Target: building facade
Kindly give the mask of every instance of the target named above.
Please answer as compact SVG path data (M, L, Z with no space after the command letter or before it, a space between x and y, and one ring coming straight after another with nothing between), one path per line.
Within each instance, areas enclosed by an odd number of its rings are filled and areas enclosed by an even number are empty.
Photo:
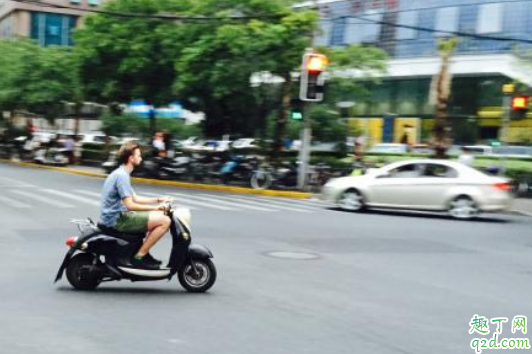
M0 38L26 37L36 40L41 46L56 45L72 45L72 30L81 24L80 18L86 13L86 10L94 9L107 0L47 0L43 1L41 6L37 1L30 3L7 0L0 0Z
M448 113L452 137L456 143L462 144L501 139L513 143L532 142L532 115L527 115L525 119L512 120L506 136L501 137L503 91L502 85L510 83L521 83L518 89L527 94L532 86L532 66L522 55L532 51L532 1L500 0L368 0L338 1L324 0L304 2L298 5L302 7L317 6L319 10L321 30L315 36L315 46L343 46L352 44L373 45L385 50L390 56L387 71L378 85L368 84L370 95L362 99L358 98L352 116L366 132L371 143L384 142L398 142L407 133L412 144L427 141L433 124L434 104L431 82L439 70L441 61L437 51L437 40L454 36L452 32L468 33L472 36L462 36L451 60L452 92ZM497 40L489 37L505 38L508 40Z

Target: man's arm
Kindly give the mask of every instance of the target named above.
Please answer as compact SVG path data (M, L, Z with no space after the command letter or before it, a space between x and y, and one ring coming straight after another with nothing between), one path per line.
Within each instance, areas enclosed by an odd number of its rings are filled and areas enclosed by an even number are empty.
M164 211L166 206L165 204L151 205L144 204L136 202L135 199L135 195L131 196L128 196L122 199L123 204L125 205L129 212L130 211ZM159 198L143 198L145 199L154 200Z
M132 199L133 197L133 202L139 204L153 204L160 203L164 202L163 198L154 197L152 198L146 197L142 197L135 194L133 194Z

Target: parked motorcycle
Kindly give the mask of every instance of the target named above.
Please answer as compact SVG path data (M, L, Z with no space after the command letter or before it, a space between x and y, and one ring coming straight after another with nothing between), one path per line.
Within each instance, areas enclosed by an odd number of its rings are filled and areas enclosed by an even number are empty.
M69 159L65 149L51 147L51 148L42 147L35 151L35 155L33 158L34 162L41 164L49 165L64 166L68 165Z
M134 268L129 262L142 245L145 234L125 234L99 224L95 224L89 217L85 220L72 220L78 225L80 236L71 237L67 239L66 243L70 248L64 258L54 282L60 281L65 271L68 282L75 288L79 290L93 290L103 282L124 280L137 281L169 280L176 274L181 285L189 292L204 292L210 289L215 282L217 274L215 266L211 260L213 256L210 250L204 246L197 244L191 244L190 213L188 209L177 209L170 205L167 214L171 219L172 246L167 266L159 269L151 270Z
M249 185L251 184L251 179L255 171L258 170L259 163L258 158L254 157L236 155L232 155L221 167L218 171L211 172L211 176L220 180L225 184L230 184L234 182L243 182Z

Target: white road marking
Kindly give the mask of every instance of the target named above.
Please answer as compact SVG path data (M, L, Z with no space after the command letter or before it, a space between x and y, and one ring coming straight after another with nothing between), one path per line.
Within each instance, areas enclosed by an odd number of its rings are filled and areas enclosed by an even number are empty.
M0 196L0 202L14 208L31 208L31 206L27 204L23 203L19 201L18 200L3 196Z
M187 198L203 200L208 202L217 203L224 205L226 205L240 209L249 209L253 210L269 212L274 212L278 210L261 207L249 205L244 204L236 202L232 202L225 200L220 200L219 197L209 195L209 197L199 196L197 195L179 194L174 193L172 194L179 195L184 198Z
M69 204L60 202L49 198L38 195L36 193L32 192L23 191L17 190L12 190L11 193L13 193L18 194L23 196L27 199L33 199L41 202L47 204L52 205L59 208L74 208L74 205Z
M93 199L91 199L71 194L72 193L63 192L51 189L42 189L42 191L59 196L70 199L96 206L100 206L100 202Z

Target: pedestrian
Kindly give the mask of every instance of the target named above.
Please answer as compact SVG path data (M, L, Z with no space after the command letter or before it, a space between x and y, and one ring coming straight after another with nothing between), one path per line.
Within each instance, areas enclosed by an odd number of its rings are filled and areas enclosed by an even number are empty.
M458 162L459 162L465 165L472 167L474 162L474 157L471 152L468 148L464 146L464 147L461 148L462 153L459 155Z
M78 165L79 164L80 164L83 151L83 145L81 137L79 135L75 137L74 152L74 164Z
M161 157L166 155L166 149L165 144L163 138L163 134L159 132L157 133L156 133L153 139L153 143L152 143L154 150L154 156L157 157L157 156Z
M64 150L69 162L71 165L74 161L74 151L75 143L72 137L73 136L66 136L63 142L63 144Z

